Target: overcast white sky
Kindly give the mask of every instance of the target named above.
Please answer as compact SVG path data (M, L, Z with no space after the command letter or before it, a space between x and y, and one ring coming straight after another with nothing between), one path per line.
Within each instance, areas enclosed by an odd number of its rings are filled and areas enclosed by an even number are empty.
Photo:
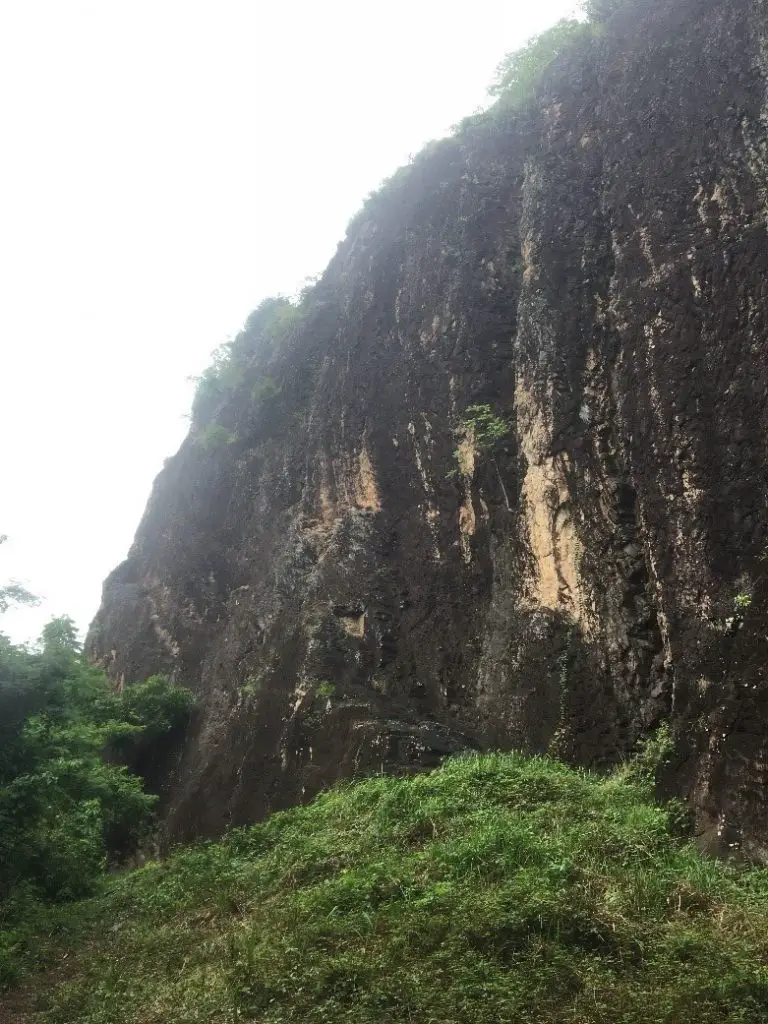
M326 264L363 197L422 145L484 102L487 85L502 55L573 9L575 0L473 0L391 0L385 3L345 0L0 0L0 532L10 536L0 550L0 581L16 576L46 599L39 609L8 613L0 627L18 640L34 637L47 617L68 612L84 630L98 607L102 579L127 553L155 475L183 438L192 391L187 378L206 366L211 350L235 332L263 296L292 292Z

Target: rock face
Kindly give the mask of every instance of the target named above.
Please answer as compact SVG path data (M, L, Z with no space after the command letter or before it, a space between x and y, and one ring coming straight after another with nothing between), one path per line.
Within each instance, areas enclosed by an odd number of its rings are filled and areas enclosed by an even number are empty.
M291 329L270 342L256 314L240 339L241 373L197 414L190 436L159 476L128 560L109 577L89 641L90 654L121 682L164 671L199 694L200 713L180 757L166 768L166 824L172 839L211 833L309 797L329 782L359 772L418 769L462 748L524 747L588 764L613 764L662 719L671 722L677 746L667 785L695 806L702 844L768 858L768 4L763 0L637 0L558 62L530 109L476 119L453 138L432 146L363 209ZM496 452L484 453L466 424L467 407L487 403L511 428ZM226 443L200 444L205 422L217 423Z

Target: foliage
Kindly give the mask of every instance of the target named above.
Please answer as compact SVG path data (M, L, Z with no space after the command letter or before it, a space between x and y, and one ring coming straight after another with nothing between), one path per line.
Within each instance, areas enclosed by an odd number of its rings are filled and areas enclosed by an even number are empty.
M733 597L733 607L736 615L742 615L751 607L752 601L752 596L748 593L739 593Z
M37 649L16 645L0 634L0 907L0 928L13 924L14 907L42 901L64 901L83 897L93 890L110 857L133 847L146 833L156 798L143 790L141 779L122 765L104 760L103 753L108 744L155 738L179 725L190 706L189 694L157 676L118 695L103 673L85 662L74 622L65 616L47 623Z
M321 698L329 698L333 697L336 691L336 686L329 681L326 680L319 683L316 689L316 695Z
M67 657L71 654L80 653L82 649L76 624L71 617L65 615L49 621L43 628L41 636L41 644L44 653L51 657L56 652L62 653Z
M669 724L664 722L652 734L640 741L636 755L621 768L617 770L618 775L625 780L634 782L652 789L656 786L660 773L669 760L674 748L673 740Z
M628 0L584 0L581 4L587 19L565 18L530 40L521 48L506 55L498 67L487 93L497 101L486 110L480 110L460 120L452 129L453 137L431 141L405 165L380 183L379 188L369 194L347 226L347 235L373 216L383 215L388 201L394 192L413 176L413 172L442 155L446 155L459 143L464 132L484 123L497 126L497 119L511 111L520 110L535 101L552 70L560 59L594 37L598 32L599 25Z
M456 433L470 441L474 451L488 458L494 467L507 511L512 512L509 498L495 454L498 448L511 430L511 424L496 415L489 404L477 404L468 407ZM467 462L465 449L461 444L454 452L454 456L457 461L459 470L466 476L470 473L475 461Z
M511 754L452 758L437 772L406 778L379 777L328 792L311 804L274 815L262 824L233 831L225 840L181 849L171 859L113 879L100 899L72 907L67 923L71 936L48 950L54 964L66 953L67 974L56 987L43 974L39 992L50 1000L49 1024L139 1022L228 1022L257 1019L262 1024L382 1024L523 1021L533 1024L758 1024L764 1020L768 996L768 880L766 873L708 860L678 834L668 809L654 804L647 772L598 775L571 769L551 759Z
M254 403L258 403L268 401L274 397L279 393L279 388L272 377L268 376L264 376L258 380L252 389L251 395Z
M307 302L322 278L322 274L317 274L313 275L308 275L304 280L301 287L298 292L297 301L299 307Z
M193 421L199 423L214 415L218 404L230 393L245 384L248 378L248 372L255 357L268 351L294 335L303 319L302 307L295 305L285 297L267 298L249 315L241 332L233 339L215 350L211 364L199 377L195 378L196 388L192 409Z
M255 340L270 341L284 336L301 321L301 309L284 296L265 298L249 315L246 320L242 334L232 343L235 351L249 347L249 343Z
M258 696L262 688L263 682L261 676L252 674L248 676L240 688L241 694L248 698Z
M221 424L215 423L208 423L199 429L194 436L194 443L206 451L214 451L232 444L237 441L237 435Z
M490 455L508 435L512 426L506 421L494 413L490 405L486 404L476 404L468 407L459 427L459 432L472 438L475 448L483 454Z
M579 46L599 35L601 23L607 20L630 0L581 0L576 6L581 8L584 18L564 18L545 31L529 39L524 46L507 54L497 68L487 93L497 101L485 110L481 109L459 121L452 129L453 138L433 140L392 175L382 181L378 189L370 193L347 227L347 235L377 214L383 214L389 197L409 179L414 170L461 140L462 133L486 123L495 128L500 117L511 111L519 111L534 102L559 60L567 54L576 52Z
M212 362L199 377L192 378L196 386L192 409L193 419L199 419L204 409L208 413L228 391L233 390L242 384L244 375L241 368L232 360L229 346L224 345L217 348L213 354Z
M748 592L745 591L735 594L732 600L732 614L725 617L719 628L728 633L734 633L743 628L746 615L752 604L752 595Z
M22 585L18 581L10 580L0 587L0 614L4 614L11 607L15 605L29 605L31 606L39 604L39 600L36 596L32 594ZM0 535L0 546L8 540L7 535Z
M13 605L35 605L39 603L39 599L19 583L13 580L0 587L0 614L4 613Z
M566 631L562 650L557 660L558 704L558 724L548 746L548 753L554 757L566 758L570 734L568 708L571 686L571 676L575 654L575 642L576 630L574 625L570 624Z
M122 718L135 729L127 734L132 745L150 746L162 737L179 732L188 722L194 703L194 698L189 690L170 684L164 676L152 675L145 682L125 687L120 696L120 709Z
M576 42L589 35L589 25L573 19L563 19L544 32L528 41L524 47L507 55L497 69L495 78L489 89L489 94L498 98L505 107L518 107L534 98L538 87L548 71L559 57L573 47Z
M619 9L627 4L627 0L582 0L581 5L586 21L573 18L562 19L545 31L529 39L523 47L508 54L498 66L495 78L488 91L490 95L498 97L504 107L520 107L534 98L538 89L548 72L562 55L573 50L578 43L591 37L597 25L607 20Z
M627 0L582 0L582 8L589 22L598 23L605 21L623 6L627 6Z
M367 194L362 206L348 222L346 232L348 236L371 218L383 216L393 196L408 182L412 183L416 175L430 176L437 160L447 160L460 154L460 147L455 138L444 138L429 141L417 154L411 156L408 163L400 167L391 175L383 179L377 188Z

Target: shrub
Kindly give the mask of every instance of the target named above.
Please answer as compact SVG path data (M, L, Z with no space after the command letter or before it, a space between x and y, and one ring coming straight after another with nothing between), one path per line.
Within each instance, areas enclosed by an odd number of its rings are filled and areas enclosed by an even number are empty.
M15 605L25 605L34 606L39 604L39 598L32 594L21 584L17 581L11 580L0 586L0 614L4 614L11 607ZM4 544L8 539L7 535L1 533L0 538L0 545Z
M249 675L241 686L240 691L241 694L248 698L255 697L261 692L263 681L261 675Z
M497 97L504 106L521 106L534 98L539 85L556 60L579 40L589 35L589 27L582 22L571 19L563 19L541 34L532 38L524 47L507 55L497 69L495 78L489 89L489 94Z
M304 318L303 309L284 297L266 298L248 317L242 330L234 339L221 345L214 351L212 364L198 377L194 378L196 389L192 406L192 421L198 423L214 415L218 405L227 395L246 383L249 368L254 357L275 347L295 335Z
M124 721L139 728L142 743L151 743L163 735L176 732L187 724L194 705L194 697L190 691L169 682L167 678L161 675L152 675L145 682L125 687L120 696L120 712Z
M468 407L459 426L458 432L471 438L476 449L485 455L491 455L509 434L511 429L511 424L494 413L490 405L486 404L476 404Z
M109 859L137 845L149 827L156 798L144 791L142 779L124 766L104 759L104 751L121 745L133 751L183 727L191 710L192 695L157 676L117 694L103 673L84 662L76 628L67 616L46 625L38 649L16 646L0 635L0 904L22 888L44 901L77 899L92 890Z
M512 511L508 495L495 454L497 449L510 432L511 424L495 414L489 404L476 404L467 408L465 415L458 427L456 433L468 440L475 451L488 459L495 469L507 511ZM454 455L462 471L462 446L455 450Z
M641 740L638 745L637 752L618 773L625 779L639 784L645 787L649 797L653 796L660 773L669 760L674 748L671 730L668 723L662 723L653 734Z
M280 390L271 376L262 377L253 387L251 394L253 402L257 404L268 401L276 396Z
M208 452L214 451L237 442L237 435L222 425L217 423L209 423L199 429L194 437L194 444Z

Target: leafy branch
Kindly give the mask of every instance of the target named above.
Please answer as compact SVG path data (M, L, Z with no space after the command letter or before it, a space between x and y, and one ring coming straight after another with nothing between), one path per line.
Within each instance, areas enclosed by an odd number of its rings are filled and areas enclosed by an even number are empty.
M40 604L40 599L29 591L21 584L15 580L10 580L0 587L0 614L7 612L10 607L18 605L36 606ZM0 537L0 545L6 542L8 538L4 533Z
M487 458L495 468L507 510L512 511L507 492L500 471L496 457L496 453L511 431L511 424L494 413L492 407L487 404L476 404L468 407L456 432L470 440L475 452ZM455 457L460 460L460 449L454 452Z

